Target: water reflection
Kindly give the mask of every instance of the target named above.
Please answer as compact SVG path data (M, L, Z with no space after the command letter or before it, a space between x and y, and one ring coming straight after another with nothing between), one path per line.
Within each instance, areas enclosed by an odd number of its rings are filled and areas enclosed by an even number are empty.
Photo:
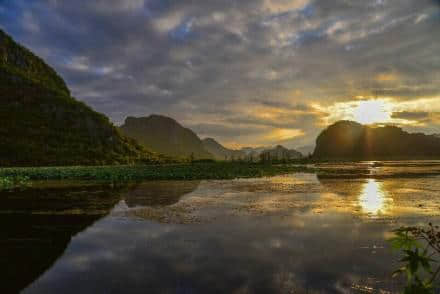
M124 200L128 207L156 207L172 205L176 203L186 194L193 192L199 185L201 181L157 181L155 182L149 182L139 183L120 197Z
M367 183L365 183L362 189L359 199L359 203L363 211L369 214L377 215L382 214L388 209L389 201L393 201L387 198L386 192L383 188L382 183L381 183L374 179L368 179Z
M72 237L85 229L107 214L119 199L119 193L123 187L112 187L108 185L80 183L55 183L51 185L36 185L32 189L9 191L0 191L0 259L1 293L17 293L36 279L53 265L58 258L60 258L70 242Z
M0 191L0 274L2 278L1 293L18 293L51 267L62 255L74 236L78 234L108 214L121 199L130 207L148 206L157 207L171 205L177 202L182 196L195 190L199 184L199 181L174 182L165 181L140 183L129 183L117 185L95 182L63 182L34 182L30 188L10 191Z
M271 178L223 181L140 183L119 191L116 197L110 197L95 191L83 192L75 189L61 193L43 189L34 193L40 197L34 200L24 192L1 195L7 203L0 210L7 243L0 239L0 259L7 288L17 290L36 279L23 293L189 293L363 293L365 289L385 293L399 293L401 285L399 280L391 279L397 257L392 255L384 236L397 226L440 221L432 212L439 207L440 182L438 178L423 178L375 180L355 179L320 179L312 174L296 174ZM105 217L101 214L80 222L81 216L99 211L107 211L116 201L118 205ZM73 213L68 224L64 216L56 218L47 212ZM35 268L38 264L42 265L25 280L26 268ZM188 215L196 216L201 222L182 222ZM47 214L47 221L36 221L36 214ZM366 214L379 215L386 213L386 218L365 217ZM59 244L59 251L46 244ZM21 281L12 287L15 275ZM19 226L25 219L24 214L29 214L29 220ZM12 207L17 213L9 212L6 207ZM423 209L419 208L418 202L423 202ZM32 235L27 232L32 227Z

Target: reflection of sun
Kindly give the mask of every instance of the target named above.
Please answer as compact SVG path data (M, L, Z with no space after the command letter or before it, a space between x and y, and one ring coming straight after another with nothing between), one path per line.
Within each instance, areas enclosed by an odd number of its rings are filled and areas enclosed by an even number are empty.
M369 179L367 183L363 187L359 200L360 205L363 211L370 214L376 214L383 213L387 208L387 203L386 195L382 188L382 184L373 179Z
M391 119L390 110L390 105L385 100L381 100L377 99L378 100L371 100L361 101L357 104L353 110L352 114L354 119L358 122L364 124L381 123L389 121Z

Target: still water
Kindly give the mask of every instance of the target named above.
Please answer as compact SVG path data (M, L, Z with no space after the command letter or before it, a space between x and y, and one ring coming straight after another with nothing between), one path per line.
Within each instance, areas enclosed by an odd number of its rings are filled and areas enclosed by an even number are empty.
M402 281L391 277L391 273L398 265L398 255L390 250L387 240L391 230L403 225L423 225L430 221L440 223L440 175L348 178L299 173L268 178L219 181L147 182L116 186L100 183L67 182L35 183L30 189L0 192L2 203L0 209L0 256L2 293L151 293L397 293L402 288Z

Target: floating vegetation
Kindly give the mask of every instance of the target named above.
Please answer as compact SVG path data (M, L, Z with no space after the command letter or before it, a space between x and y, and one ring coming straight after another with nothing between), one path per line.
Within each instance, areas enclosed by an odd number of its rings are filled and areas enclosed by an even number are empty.
M20 187L25 187L30 185L30 178L27 176L22 175L18 175L16 176L11 176L1 177L0 175L0 190L6 190L15 188Z
M176 164L152 165L131 165L109 166L96 166L56 167L5 168L0 169L0 178L24 178L32 180L62 180L69 179L119 181L142 180L182 180L205 179L221 179L250 178L276 175L304 171L308 168L304 166L284 164L286 165L276 165L232 162L215 162L211 163Z

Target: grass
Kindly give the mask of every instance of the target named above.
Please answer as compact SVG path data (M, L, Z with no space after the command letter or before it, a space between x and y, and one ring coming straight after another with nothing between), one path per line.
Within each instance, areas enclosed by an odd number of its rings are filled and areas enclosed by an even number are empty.
M294 172L306 171L306 167L297 165L287 164L281 164L277 165L250 163L229 162L214 162L210 163L177 164L157 165L130 165L108 166L87 166L65 167L40 167L18 168L0 168L0 181L10 182L14 183L21 179L36 180L95 180L118 181L143 180L184 180L207 179L223 179L246 178L269 176Z

